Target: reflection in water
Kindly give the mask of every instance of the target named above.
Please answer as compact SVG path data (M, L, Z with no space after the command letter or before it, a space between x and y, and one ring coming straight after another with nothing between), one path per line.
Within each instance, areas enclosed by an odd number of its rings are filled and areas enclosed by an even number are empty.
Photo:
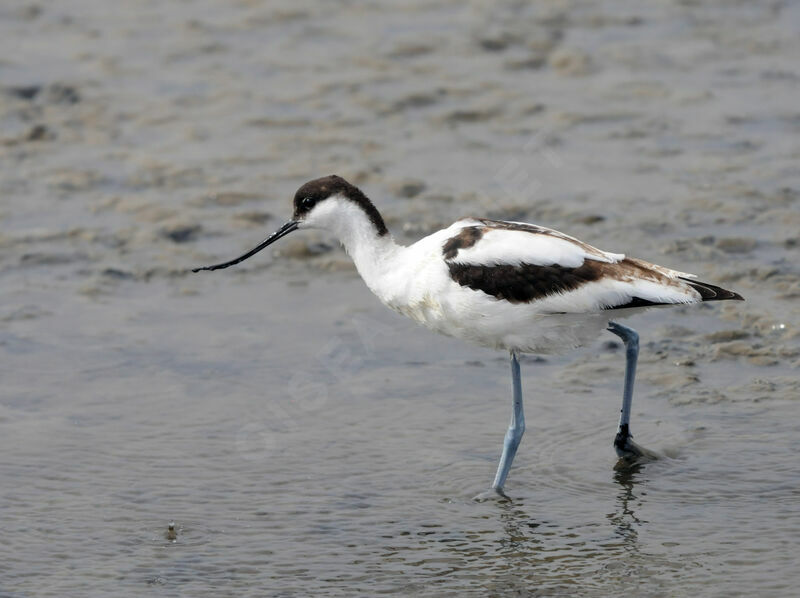
M637 483L647 481L640 476L644 464L642 460L636 460L620 459L614 469L613 479L620 487L620 491L617 496L616 503L617 510L607 516L609 520L615 527L615 532L622 540L624 549L629 552L638 552L638 533L636 528L643 523L636 515L631 504L640 499L640 495L634 494L634 489Z
M427 581L419 584L419 578L403 587L393 586L394 591L431 590L431 582L444 589L452 577L471 577L474 585L489 595L606 595L610 587L640 591L642 583L654 589L660 583L652 579L661 568L673 566L640 545L639 533L647 522L636 515L635 510L641 508L643 492L647 479L644 474L646 462L621 462L614 468L613 479L618 486L613 512L609 513L599 504L586 503L582 516L566 522L560 514L557 497L551 495L529 505L526 501L485 503L465 506L474 518L471 529L454 529L447 525L431 525L393 540L383 553L384 563L396 566L401 562L405 571L417 570Z

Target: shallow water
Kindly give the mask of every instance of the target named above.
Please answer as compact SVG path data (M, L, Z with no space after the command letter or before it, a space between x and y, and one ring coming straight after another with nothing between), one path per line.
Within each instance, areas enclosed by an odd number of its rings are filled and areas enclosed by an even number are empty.
M800 11L795 4L562 2L539 5L405 2L403 7L267 2L69 2L49 6L7 1L0 9L0 442L0 596L178 595L195 596L413 595L794 596L800 569L800 467L798 460L800 241L800 112L797 107ZM567 356L522 361L528 430L506 485L513 503L472 501L492 480L511 406L507 357L435 336L379 306L331 239L306 231L233 270L189 276L186 268L236 256L284 222L293 192L304 180L334 171L356 182L376 201L399 240L407 243L467 213L526 220L564 230L602 248L656 261L741 292L747 302L655 310L628 320L643 338L632 425L638 442L661 455L657 461L619 469L612 446L621 395L624 354L612 335ZM179 535L171 542L166 527L174 519Z

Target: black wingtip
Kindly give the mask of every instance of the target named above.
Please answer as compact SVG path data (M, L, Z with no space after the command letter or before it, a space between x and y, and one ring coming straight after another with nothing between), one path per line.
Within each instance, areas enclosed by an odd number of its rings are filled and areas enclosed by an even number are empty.
M735 300L740 301L746 300L740 294L723 288L718 286L688 278L680 277L685 282L700 294L703 301Z

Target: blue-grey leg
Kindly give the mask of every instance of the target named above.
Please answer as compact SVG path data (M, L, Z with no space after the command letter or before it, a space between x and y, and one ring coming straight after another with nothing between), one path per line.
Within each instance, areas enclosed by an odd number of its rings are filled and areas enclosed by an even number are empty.
M636 331L630 328L614 322L609 322L608 330L622 339L626 350L626 365L622 406L618 430L614 442L615 449L619 457L632 457L644 455L644 450L633 442L630 430L630 417L634 384L639 348L639 337Z
M509 427L505 436L503 450L492 487L497 493L503 495L503 488L512 463L525 430L525 424L521 386L520 367L517 354L511 351L511 366L513 390L513 408Z

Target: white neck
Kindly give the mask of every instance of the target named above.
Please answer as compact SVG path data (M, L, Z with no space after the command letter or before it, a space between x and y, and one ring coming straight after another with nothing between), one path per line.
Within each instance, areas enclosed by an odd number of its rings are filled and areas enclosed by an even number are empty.
M358 206L344 198L333 197L324 201L310 214L306 225L310 228L322 228L336 235L353 260L360 275L370 289L377 294L381 279L390 271L392 259L403 248L396 244L390 234L379 235L376 227L363 210Z
M394 240L389 233L379 237L373 225L363 213L358 210L360 216L350 221L344 229L338 232L338 237L345 249L352 259L360 275L368 287L377 294L381 279L389 270L392 259L401 248Z

